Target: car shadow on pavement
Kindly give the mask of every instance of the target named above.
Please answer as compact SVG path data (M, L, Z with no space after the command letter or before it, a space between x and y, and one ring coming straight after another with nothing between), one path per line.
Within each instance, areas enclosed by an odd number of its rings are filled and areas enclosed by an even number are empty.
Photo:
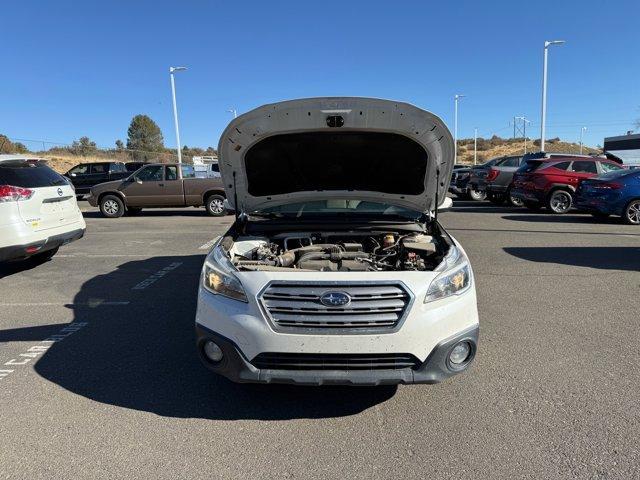
M102 403L173 417L231 420L242 419L278 420L282 419L338 417L356 414L387 400L395 394L396 386L372 388L333 387L300 387L280 385L247 385L235 384L210 372L200 363L195 350L194 321L199 277L203 255L178 257L158 257L125 263L109 273L96 276L85 283L73 300L74 322L87 322L84 327L51 346L34 367L39 375L71 392ZM33 327L0 333L0 337L12 341L35 340L41 332L43 341L52 332L48 327ZM182 264L141 291L131 289L150 274L176 262ZM95 300L95 299L130 300L128 305L105 305Z
M640 272L640 247L508 247L503 250L509 254L518 258L532 262L551 263L573 266L612 270L624 270Z
M558 215L532 212L519 215L506 215L502 217L502 219L523 222L535 222L573 224L621 224L620 218L615 216L604 218L596 218L588 214L572 214Z
M0 263L0 279L35 268L51 260L41 260L37 258L30 258L25 260L13 261L4 263Z
M190 208L188 209L146 209L134 215L125 215L125 218L152 217L171 217L175 216L186 217L211 217L204 208ZM99 211L95 211L86 211L82 212L84 218L107 218ZM108 219L111 221L117 221L117 219ZM226 214L230 218L234 218L231 216Z

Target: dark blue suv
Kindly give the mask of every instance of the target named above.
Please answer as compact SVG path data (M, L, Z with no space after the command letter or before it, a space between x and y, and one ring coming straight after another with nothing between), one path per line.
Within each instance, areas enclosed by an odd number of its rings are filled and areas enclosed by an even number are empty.
M621 216L626 223L640 226L640 170L631 170L625 169L612 171L581 182L576 192L575 205L578 209L592 213L595 217L605 217L611 215Z

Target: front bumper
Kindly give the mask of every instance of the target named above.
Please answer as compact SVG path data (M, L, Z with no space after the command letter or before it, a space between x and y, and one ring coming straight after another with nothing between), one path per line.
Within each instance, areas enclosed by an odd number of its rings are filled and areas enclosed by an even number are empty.
M479 331L478 324L439 343L431 352L425 361L416 368L355 370L339 370L311 369L307 370L263 369L256 368L243 354L240 348L227 338L201 325L196 325L197 349L200 358L204 365L212 371L238 383L280 383L302 385L358 385L369 386L403 384L431 384L438 383L449 377L466 370L473 360L477 350ZM461 341L469 341L472 346L471 356L462 368L452 368L448 361L449 354L454 345ZM218 363L212 363L203 353L204 343L209 340L214 341L223 351L223 359Z
M30 257L59 247L70 243L83 237L87 228L81 228L68 232L51 236L41 240L20 245L10 246L0 248L0 261L4 261ZM30 251L35 248L37 250Z

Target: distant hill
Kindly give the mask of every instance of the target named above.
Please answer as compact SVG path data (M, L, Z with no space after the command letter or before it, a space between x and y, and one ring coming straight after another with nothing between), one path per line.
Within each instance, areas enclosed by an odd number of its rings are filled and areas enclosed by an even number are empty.
M89 162L112 161L121 161L126 162L132 160L131 155L125 151L97 149L86 155L73 153L67 149L51 149L53 150L33 153L39 157L47 159L50 166L62 174L78 163ZM510 155L516 155L524 153L524 139L506 139L495 136L489 139L478 138L477 147L477 163L481 163L495 157ZM545 141L545 148L546 152L579 153L581 148L578 143L566 142L556 138ZM458 163L473 164L474 139L470 138L458 139ZM156 161L167 162L176 161L175 153L164 152L156 154ZM188 149L184 148L183 153L183 160L189 162L192 155L202 155L203 149ZM527 152L540 151L539 140L527 139ZM595 154L602 153L600 149L584 146L583 154ZM4 149L1 153L26 153L26 149L21 144L17 144L22 151Z
M524 138L509 139L505 139L495 136L489 139L478 138L477 147L477 163L481 163L496 157L512 155L520 155L524 153ZM562 141L558 138L545 140L545 151L549 152L568 153L580 153L580 145L576 143ZM474 138L467 139L458 139L458 163L473 163L474 149ZM535 152L540 150L540 140L527 139L527 152ZM585 146L583 148L583 154L599 154L603 150Z

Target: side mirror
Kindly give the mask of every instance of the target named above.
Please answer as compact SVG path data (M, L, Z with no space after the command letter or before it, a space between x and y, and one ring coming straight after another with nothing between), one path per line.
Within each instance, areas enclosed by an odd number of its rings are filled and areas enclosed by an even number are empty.
M143 182L143 181L137 178L134 178L135 183L140 184L144 183Z

